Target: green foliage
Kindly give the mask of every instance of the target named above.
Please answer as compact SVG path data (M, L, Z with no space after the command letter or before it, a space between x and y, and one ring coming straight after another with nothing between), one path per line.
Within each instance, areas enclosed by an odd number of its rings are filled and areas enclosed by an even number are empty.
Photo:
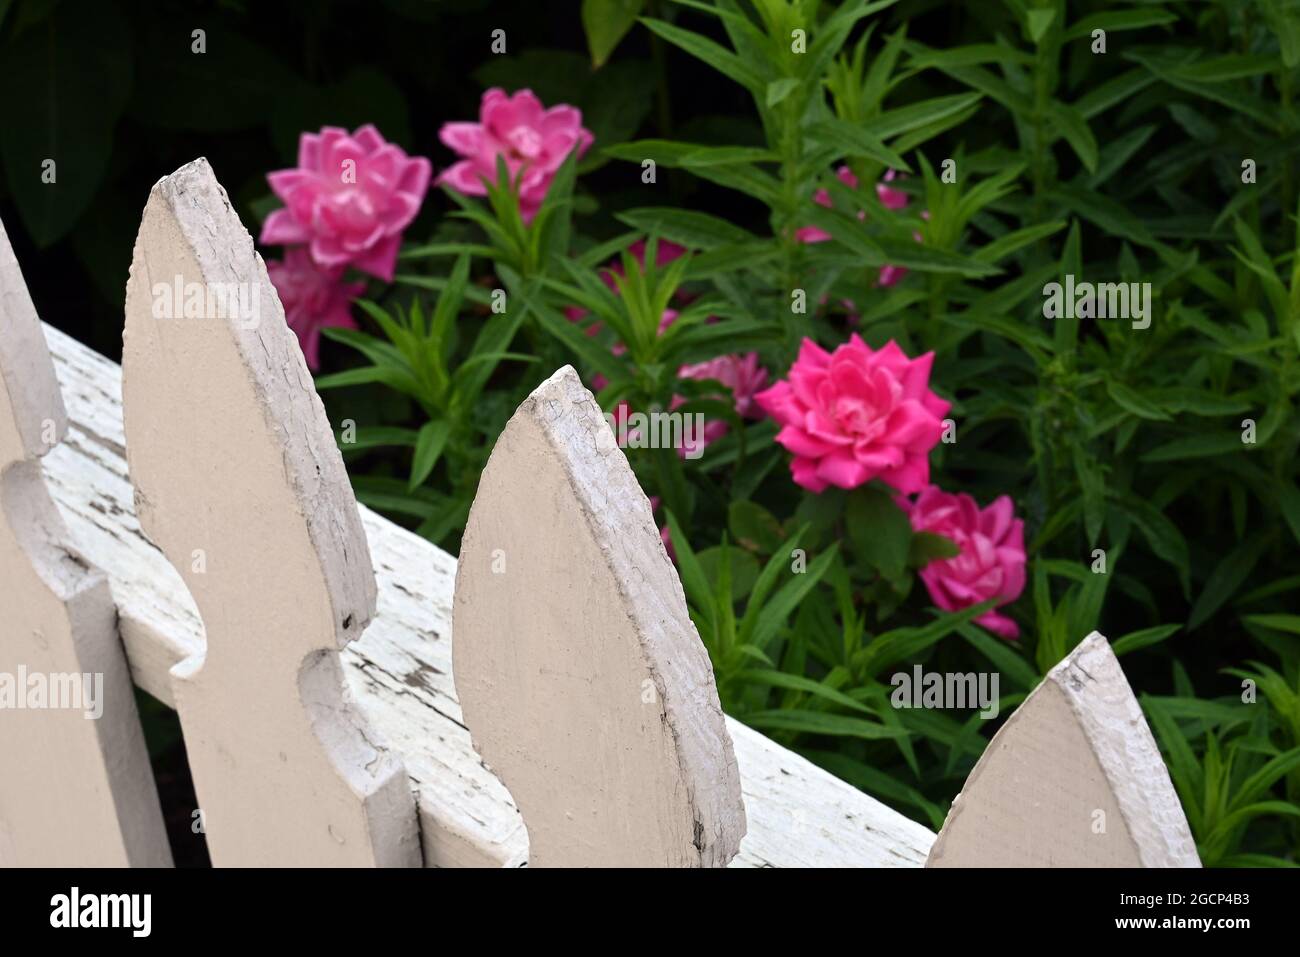
M391 442L413 449L404 478L364 477L357 487L367 501L417 520L422 531L451 548L485 453L507 414L541 378L566 361L605 381L597 396L605 409L699 409L730 427L695 461L661 448L627 450L644 489L660 499L692 617L711 656L725 710L934 827L992 734L979 715L893 707L889 679L919 663L934 671L997 671L1005 715L1092 629L1110 635L1162 746L1206 864L1294 864L1300 847L1300 568L1300 271L1296 228L1300 35L1294 3L1232 4L960 3L939 19L921 2L684 1L678 3L584 3L583 24L597 66L633 41L651 44L665 88L669 62L709 70L754 120L677 135L662 110L641 139L597 143L591 159L565 164L536 219L526 224L503 168L484 202L450 194L457 209L424 245L408 249L395 304L364 307L385 338L343 333L371 364L325 377L321 386L379 382L412 401L406 420L358 434L359 449ZM678 377L680 366L750 349L781 379L806 338L834 348L854 330L875 348L893 339L910 355L934 352L933 387L952 403L959 436L932 455L934 481L984 502L1009 494L1026 523L1027 588L1004 609L1022 629L1015 643L993 636L975 621L990 604L941 614L918 583L920 569L956 554L947 538L914 531L884 485L808 494L793 484L772 422L741 419L718 384ZM1128 319L1044 314L1045 286L1068 281L1151 284L1150 313ZM606 196L585 192L580 172L605 161L627 186ZM892 168L909 204L894 210L872 188ZM472 314L488 287L506 292L505 314ZM656 260L668 241L690 250L670 263ZM898 284L878 283L885 265L909 270ZM824 242L800 241L806 226L823 231ZM628 248L645 237L644 269Z

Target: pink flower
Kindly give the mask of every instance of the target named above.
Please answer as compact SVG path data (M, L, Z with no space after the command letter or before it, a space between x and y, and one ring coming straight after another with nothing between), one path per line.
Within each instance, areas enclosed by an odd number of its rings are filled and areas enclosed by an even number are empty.
M888 209L895 211L904 209L910 200L906 192L883 185L893 181L897 175L895 170L889 169L880 182L876 184L876 190L879 201Z
M656 268L661 268L679 258L687 252L686 248L670 241L661 239L657 241L655 263ZM638 239L627 248L644 272L647 245L646 240ZM620 258L616 257L608 267L609 271L623 277L625 272ZM602 279L611 290L616 290L617 286L609 272L602 273Z
M908 268L889 264L881 267L878 279L876 285L885 288L893 286L904 278L908 272Z
M466 195L483 196L487 193L483 180L497 182L497 157L502 156L512 181L519 179L521 214L527 223L535 216L558 169L574 149L582 156L593 142L593 135L582 126L582 113L576 107L562 104L545 110L531 89L520 90L511 97L498 87L484 92L481 102L479 122L456 122L444 124L440 132L442 142L464 158L443 171L438 181Z
M956 557L931 561L920 573L932 599L942 610L955 611L996 597L998 607L1018 599L1025 585L1025 554L1023 521L1015 518L1012 500L1003 494L982 511L970 495L947 493L932 485L923 490L911 505L904 499L899 503L908 513L913 529L942 535L956 543L961 551ZM1018 638L1019 630L1015 622L992 609L975 618L975 623L1004 638Z
M659 529L661 540L670 559L675 563L676 559L675 551L671 539L671 531L669 526L666 524ZM658 510L660 505L660 498L657 496L649 496L649 501L653 512Z
M262 228L262 244L308 245L313 259L323 268L349 265L391 282L402 233L416 215L427 191L431 174L431 163L423 157L409 157L399 146L386 142L373 125L365 125L350 135L342 128L324 127L319 134L303 134L300 139L298 167L268 174L268 182L286 206L270 214Z
M365 283L342 283L343 266L324 268L317 265L304 245L286 249L283 261L267 262L266 268L283 306L287 322L298 338L309 368L315 371L319 366L319 343L322 328L329 326L357 328L350 311L351 301L365 292Z
M928 388L933 352L910 360L893 340L874 352L855 332L848 341L829 354L810 339L805 339L787 379L756 395L754 400L783 426L775 439L795 456L790 466L795 483L817 493L831 485L851 489L877 477L906 495L920 490L929 482L929 451L939 442L943 430L942 419L951 405Z
M797 229L795 236L799 241L807 243L817 243L826 241L832 238L831 234L817 227L808 226ZM842 165L836 172L837 178L852 189L858 188L858 181L856 176L847 165ZM829 191L824 188L818 188L814 194L814 203L827 208L832 208L832 201ZM865 211L859 211L858 217L861 221L865 219Z
M759 419L765 415L755 404L755 395L767 384L768 371L758 365L759 356L755 351L744 355L727 355L706 362L681 366L678 371L678 378L719 381L733 392L736 412L743 417Z
M878 199L888 209L896 211L905 208L909 200L908 193L885 185L895 179L896 171L890 169L875 186ZM881 268L876 284L879 287L889 287L900 281L909 272L904 266L886 265ZM831 234L817 227L807 226L796 230L796 239L806 243L818 243L832 239ZM858 189L858 180L848 166L841 166L837 171L837 178L852 189ZM814 202L829 209L833 204L828 190L820 188L814 192ZM855 320L856 306L849 300L842 300L851 315L851 320ZM865 220L865 211L859 210L858 220ZM921 236L915 235L916 240L921 242Z
M683 379L710 380L718 381L731 390L736 413L745 418L761 419L765 414L755 401L756 393L768 383L768 371L758 365L759 357L755 351L744 355L727 355L706 362L681 366L678 370L678 377ZM706 420L702 436L677 451L684 457L697 448L701 451L728 431L728 422L721 420ZM675 397L671 408L675 408L687 401L681 397Z

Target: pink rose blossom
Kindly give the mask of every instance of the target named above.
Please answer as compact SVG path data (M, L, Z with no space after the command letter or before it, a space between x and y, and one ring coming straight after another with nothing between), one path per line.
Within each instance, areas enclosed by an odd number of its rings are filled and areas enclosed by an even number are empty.
M727 355L706 362L681 366L677 372L679 379L716 380L731 390L736 413L744 418L761 419L765 414L755 401L756 394L768 383L768 371L758 365L759 357L755 351L744 355ZM706 420L702 436L677 451L684 457L697 448L701 451L728 431L728 422L721 420ZM674 398L671 408L676 408L687 400L679 396Z
M912 504L903 499L900 504L908 513L913 529L942 535L957 544L961 552L953 558L933 560L919 573L936 605L945 611L954 611L996 598L998 607L1018 599L1025 585L1025 554L1023 521L1015 518L1012 500L1004 494L982 510L970 495L947 493L932 485L923 490ZM974 619L975 623L1004 638L1017 638L1020 630L1013 620L992 609Z
M511 180L519 180L521 214L526 223L536 215L558 169L576 147L580 158L593 143L593 134L583 127L581 110L564 103L546 110L531 89L520 90L511 97L498 87L484 92L481 102L479 122L455 122L444 124L440 132L441 141L463 158L445 170L437 180L466 195L483 196L488 193L483 181L497 183L497 156L503 157Z
M759 356L755 351L744 355L727 355L706 362L681 366L678 371L678 378L701 380L716 380L729 388L734 395L736 412L744 418L764 418L764 413L755 404L755 395L767 384L768 371L758 365Z
M322 268L316 264L305 245L286 249L283 261L267 262L266 268L284 309L287 323L297 336L309 368L315 371L319 366L319 344L322 328L329 326L357 328L350 311L351 301L365 292L365 283L342 283L343 267Z
M262 244L308 245L313 259L322 267L351 266L391 282L402 233L415 217L427 191L431 174L431 163L423 157L409 157L399 146L386 142L373 125L362 126L352 135L342 128L324 127L319 134L304 133L300 139L298 167L268 174L268 182L286 207L272 212L262 228Z
M794 455L791 466L794 482L817 493L831 484L848 490L877 477L904 494L920 491L929 481L929 451L939 442L943 428L942 419L951 406L928 388L933 352L911 359L892 341L874 351L855 333L831 354L806 338L787 379L756 395L754 400L783 427L775 439Z

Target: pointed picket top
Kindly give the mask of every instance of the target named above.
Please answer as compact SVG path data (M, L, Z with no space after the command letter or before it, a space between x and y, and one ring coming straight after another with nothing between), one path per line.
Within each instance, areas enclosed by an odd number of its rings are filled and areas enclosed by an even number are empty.
M1051 671L995 735L957 797L926 862L929 867L1200 867L1194 841L1165 764L1140 708L1106 639L1094 631Z
M477 750L502 779L520 808L529 836L529 866L723 866L735 855L746 827L738 773L708 655L688 614L682 589L655 527L650 506L599 408L572 368L565 366L535 390L515 413L498 440L480 482L462 542L453 608L454 676L457 693Z
M151 191L137 239L127 292L123 363L123 397L127 455L141 526L185 579L206 626L207 652L173 668L176 696L212 859L217 865L407 865L420 863L413 804L408 777L398 761L380 747L346 694L336 651L361 633L375 612L375 582L354 496L320 400L261 258L207 162L201 158L159 181Z
M38 459L60 442L67 425L66 413L42 330L6 233L0 223L0 770L0 866L170 866L171 857L136 707L130 674L116 628L115 608L104 577L79 557L44 481Z

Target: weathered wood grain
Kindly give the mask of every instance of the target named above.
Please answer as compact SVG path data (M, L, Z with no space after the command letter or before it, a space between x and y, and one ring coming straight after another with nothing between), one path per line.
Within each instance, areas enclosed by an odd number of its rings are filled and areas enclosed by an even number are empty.
M43 480L39 461L66 433L67 417L41 327L4 229L0 223L0 866L170 866L171 858L122 644L115 626L115 610L105 578L80 555Z
M926 863L928 867L1200 867L1195 844L1167 770L1141 710L1106 639L1095 631L1054 667L993 738L956 799Z
M260 256L205 160L195 161L157 182L145 207L127 286L123 373L126 448L139 524L179 571L206 624L206 645L170 671L213 864L248 866L418 866L421 861L414 806L405 770L370 730L347 690L337 651L363 631L374 613L375 583L354 496L320 400Z
M649 504L597 404L568 365L537 387L519 407L499 437L481 478L462 542L454 604L456 686L476 748L511 789L528 828L532 866L723 866L734 857L746 827L738 772L708 656L688 613L682 587L662 544Z

